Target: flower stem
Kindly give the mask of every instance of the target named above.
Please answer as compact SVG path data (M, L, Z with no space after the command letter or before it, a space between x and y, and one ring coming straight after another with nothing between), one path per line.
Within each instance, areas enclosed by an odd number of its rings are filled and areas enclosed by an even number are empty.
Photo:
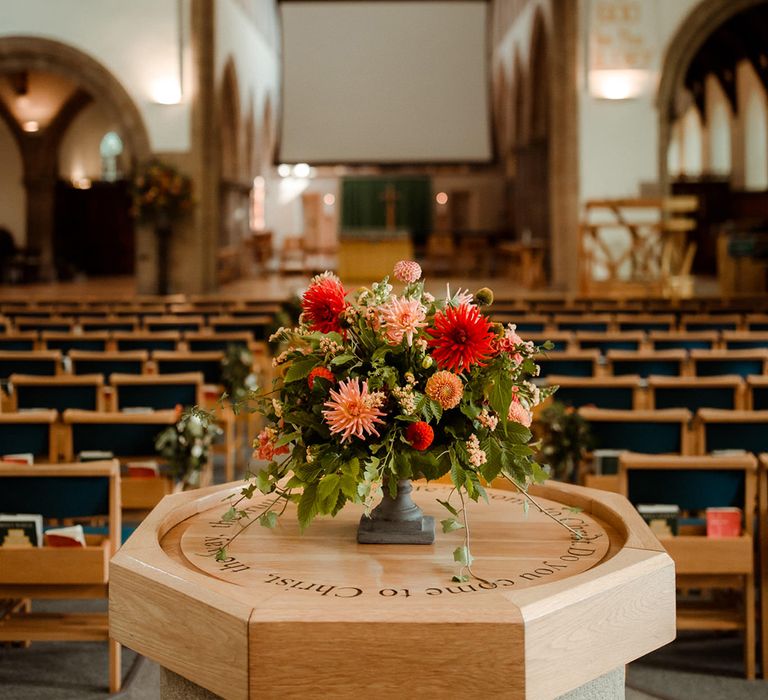
M543 514L550 518L569 531L578 539L582 539L582 534L564 523L548 512L515 480L502 472L502 476L515 486L518 491L527 499Z

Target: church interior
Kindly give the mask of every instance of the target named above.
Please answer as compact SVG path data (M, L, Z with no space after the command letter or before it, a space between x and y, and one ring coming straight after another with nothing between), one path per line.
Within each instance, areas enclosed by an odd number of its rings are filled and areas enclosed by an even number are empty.
M768 0L24 0L0 5L0 697L13 700L392 696L663 700L768 698ZM389 309L365 327L389 345L372 353L371 392L346 419L355 445L383 430L384 401L404 407L392 451L414 454L418 410L431 441L459 430L444 419L455 406L478 431L504 430L522 443L494 453L473 435L437 458L450 460L431 486L429 467L410 456L416 502L433 516L429 488L462 496L431 544L412 547L345 535L342 503L366 521L380 445L309 486L320 528L277 524L269 508L242 539L244 555L221 544L250 509L219 512L223 498L283 495L321 463L320 449L282 482L269 480L311 434L332 444L337 430L325 407L341 405L367 342L360 329L373 298ZM460 362L444 389L466 385L453 405L426 386L416 409L402 397L428 375L448 375L438 333L455 311L488 316L489 349L471 372ZM504 346L531 381L486 383L482 407L467 396L501 354ZM454 577L433 551L463 536ZM403 388L381 376L423 352ZM312 291L323 289L325 304L340 290L333 317L320 317ZM511 478L519 456L550 480ZM393 470L382 497L399 503L403 475ZM508 391L499 426L492 410L500 386ZM537 495L565 528L551 533ZM282 506L302 518L304 495ZM427 658L431 643L444 647L444 661ZM328 367L310 364L318 342ZM491 480L478 464L501 463ZM298 379L305 393L287 410ZM478 655L473 635L495 649ZM469 506L477 556L470 556ZM538 568L524 569L537 546ZM251 413L256 394L268 408Z

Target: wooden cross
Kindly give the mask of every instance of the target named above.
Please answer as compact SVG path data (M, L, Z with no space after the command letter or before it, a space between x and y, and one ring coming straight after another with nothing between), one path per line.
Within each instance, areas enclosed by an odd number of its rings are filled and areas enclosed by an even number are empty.
M387 230L392 231L396 229L396 204L399 196L394 185L390 183L386 187L383 194L379 197L385 202L386 211L385 226Z

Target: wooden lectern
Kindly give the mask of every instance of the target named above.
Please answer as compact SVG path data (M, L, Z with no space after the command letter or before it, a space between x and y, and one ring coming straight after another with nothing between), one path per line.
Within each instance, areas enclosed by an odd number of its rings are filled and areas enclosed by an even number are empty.
M461 530L438 536L434 545L359 545L355 540L360 511L349 507L336 518L317 521L302 535L292 512L287 512L274 532L255 524L234 542L225 561L216 561L214 553L240 525L221 520L227 494L237 494L242 485L232 484L165 497L112 560L110 576L110 622L112 638L163 665L162 698L433 698L623 698L625 664L671 641L675 635L675 576L673 562L628 501L615 494L550 482L531 491L552 516L582 533L581 540L533 508L526 513L519 493L489 489L489 503L470 504L474 571L485 580L453 583L452 551L464 541ZM440 515L436 498L446 499L450 485L415 483L413 498L426 514ZM254 497L255 506L268 497Z

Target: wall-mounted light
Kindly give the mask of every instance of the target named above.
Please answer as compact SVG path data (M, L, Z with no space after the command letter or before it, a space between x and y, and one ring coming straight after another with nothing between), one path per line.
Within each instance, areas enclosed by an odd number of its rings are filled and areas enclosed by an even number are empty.
M306 163L299 163L294 165L292 171L293 176L299 178L305 178L309 177L311 170L310 166Z
M179 79L174 77L157 78L152 84L150 91L152 99L155 103L165 105L171 105L180 104L182 97L181 85Z
M40 127L38 122L33 120L23 122L22 128L25 132L29 133L33 133L38 132Z
M91 188L92 182L90 178L84 177L79 177L72 180L72 184L74 188L82 190L87 190Z
M336 200L334 195L330 193L326 193L323 198L323 201L326 206L330 207L334 205Z
M598 69L589 71L589 89L592 96L603 99L616 100L621 100L637 98L645 92L649 83L649 72L645 70L631 69Z
M436 195L435 199L437 203L437 204L442 206L448 203L448 195L444 192L440 192Z
M277 172L279 176L284 178L290 176L291 172L291 167L286 164L280 164L277 168Z

